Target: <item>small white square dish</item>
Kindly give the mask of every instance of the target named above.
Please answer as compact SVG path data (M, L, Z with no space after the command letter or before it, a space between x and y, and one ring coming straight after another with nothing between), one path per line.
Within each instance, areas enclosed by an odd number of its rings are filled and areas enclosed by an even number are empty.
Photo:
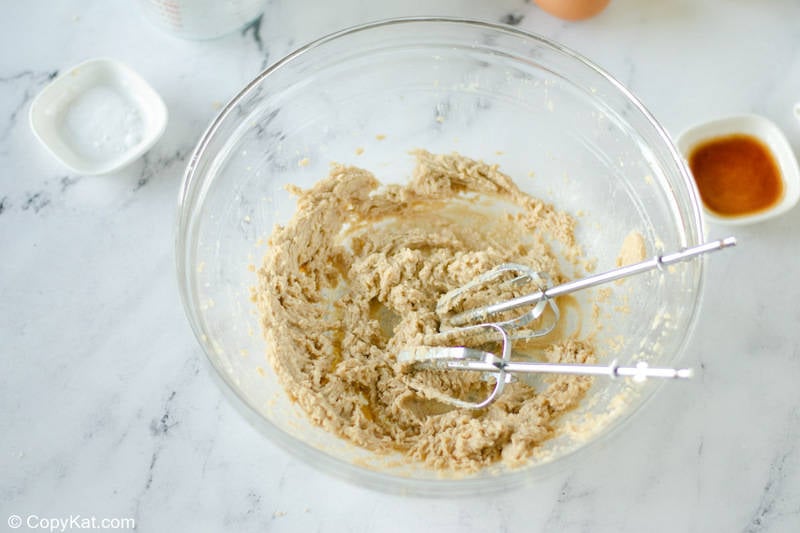
M757 223L782 214L794 207L800 198L800 174L797 159L785 135L773 122L759 115L746 114L722 118L699 124L686 130L677 137L676 144L694 177L702 200L705 218L710 224L739 225ZM735 153L739 149L731 145L715 156L717 165L721 162L720 157L730 157L728 165L733 173L738 173L739 182L745 184L739 191L734 179L729 183L717 180L716 191L730 200L739 201L741 206L752 205L754 209L733 213L723 213L710 207L712 185L703 186L703 177L698 174L698 162L693 160L699 150L705 149L716 143L720 144L740 140L739 147L749 150L757 157L758 145L764 149L764 159L772 159L777 170L776 186L770 194L768 185L756 184L757 176L753 175L753 181L748 182L746 172L759 166L754 162L752 167L745 154ZM772 194L773 198L769 201L765 195L761 200L751 197L757 194L762 195ZM751 148L744 144L750 140ZM765 166L762 159L761 166Z
M113 59L94 59L82 63L61 74L39 93L31 105L29 119L34 134L59 161L76 173L91 175L105 174L120 169L138 158L153 146L163 133L167 122L167 109L162 99L150 85L132 69Z

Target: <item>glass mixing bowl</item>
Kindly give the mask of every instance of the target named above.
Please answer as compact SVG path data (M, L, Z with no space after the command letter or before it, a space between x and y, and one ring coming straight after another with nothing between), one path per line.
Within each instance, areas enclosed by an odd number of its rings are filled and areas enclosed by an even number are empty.
M581 56L543 38L511 28L472 21L447 19L401 19L364 25L327 36L292 53L256 77L221 112L203 136L189 162L181 192L176 244L178 276L186 313L206 355L243 413L269 438L315 466L370 487L417 494L454 495L508 488L570 464L573 457L620 427L660 387L654 380L644 384L598 378L582 404L561 419L559 435L547 442L528 466L510 471L498 466L472 475L451 477L387 456L376 457L310 424L299 408L289 400L266 359L259 318L249 293L257 278L251 265L259 265L274 225L287 222L294 212L295 200L284 188L287 183L307 187L326 175L331 160L371 169L381 181L404 182L414 163L409 151L421 147L437 154L454 152L497 164L527 192L577 216L577 236L589 257L597 258L597 271L612 268L626 234L635 229L643 235L650 255L701 243L702 228L698 197L688 173L671 140L642 104L614 79ZM643 359L656 366L678 365L700 305L703 259L626 280L602 306L603 328L596 335L607 361L615 358L622 364Z

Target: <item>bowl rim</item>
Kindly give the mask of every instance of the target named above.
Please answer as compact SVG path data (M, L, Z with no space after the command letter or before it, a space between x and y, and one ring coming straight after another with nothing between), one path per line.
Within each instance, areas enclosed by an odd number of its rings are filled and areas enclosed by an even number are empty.
M175 240L175 257L179 289L183 306L193 332L205 355L206 364L214 368L214 379L222 382L221 388L236 409L261 432L292 455L306 461L318 470L364 487L394 494L433 497L448 497L482 494L517 488L560 470L567 459L573 466L591 457L586 451L597 447L615 435L644 409L663 385L663 379L651 384L634 410L617 418L590 441L552 461L514 471L504 471L502 477L413 479L384 473L330 456L282 430L270 421L262 417L250 403L240 395L230 377L208 351L196 312L191 306L191 293L186 273L185 246L181 247L181 237L185 232L189 216L185 205L195 185L198 165L215 134L240 101L273 72L306 53L342 37L383 27L406 24L449 24L475 27L500 32L543 45L578 62L608 82L647 121L674 162L687 191L691 214L688 227L696 229L698 241L703 241L705 234L698 191L685 163L669 134L637 97L609 73L582 55L548 38L507 25L463 17L415 16L383 19L352 26L327 34L292 51L265 69L242 88L219 112L202 135L188 161L179 192ZM675 352L676 361L686 355L686 348L695 328L702 303L705 281L705 257L699 257L695 303L687 322L685 333Z

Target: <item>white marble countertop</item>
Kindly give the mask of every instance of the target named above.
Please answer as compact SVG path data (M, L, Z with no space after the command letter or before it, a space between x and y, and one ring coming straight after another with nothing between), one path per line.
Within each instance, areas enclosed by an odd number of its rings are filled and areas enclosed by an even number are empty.
M0 23L3 51L0 62L0 428L0 529L10 516L52 518L83 516L133 518L141 531L523 531L659 532L800 531L800 207L770 222L737 230L739 252L720 255L711 260L703 312L688 357L703 373L690 387L665 387L627 428L597 449L596 460L510 493L479 498L426 500L375 493L319 473L267 441L230 407L208 372L180 305L173 264L173 227L177 192L187 155L218 108L259 71L301 43L342 27L387 16L439 14L513 23L574 48L610 71L634 92L673 135L696 121L739 112L762 113L782 127L796 150L800 149L800 126L790 111L800 96L800 4L795 0L762 2L614 0L604 14L583 23L559 22L523 0L270 1L260 25L215 41L195 42L174 39L144 22L134 2L66 1L8 3ZM165 135L145 157L124 171L101 177L75 176L50 157L34 138L26 119L31 99L57 72L97 55L118 58L142 74L164 98L171 116Z

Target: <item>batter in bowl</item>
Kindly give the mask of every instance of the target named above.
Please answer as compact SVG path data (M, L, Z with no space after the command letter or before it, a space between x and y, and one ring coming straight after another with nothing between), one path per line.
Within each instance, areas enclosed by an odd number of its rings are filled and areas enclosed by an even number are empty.
M453 408L430 397L423 388L410 386L408 370L395 359L403 347L436 344L441 320L434 310L439 296L503 262L522 263L549 274L554 284L565 281L560 264L578 265L583 255L574 237L575 219L521 190L496 167L458 155L437 155L417 150L415 171L408 185L382 185L368 170L334 164L329 175L308 190L292 189L298 198L296 213L289 223L275 228L252 295L260 311L270 362L290 397L300 405L314 423L362 447L380 453L398 452L431 468L470 472L500 461L512 467L526 463L539 445L554 435L556 419L579 403L591 384L591 377L553 375L536 388L521 382L512 383L496 403L479 411ZM553 362L594 362L594 346L578 332L559 332L526 347L533 358ZM423 371L414 380L462 399L482 394L489 385L476 373Z

